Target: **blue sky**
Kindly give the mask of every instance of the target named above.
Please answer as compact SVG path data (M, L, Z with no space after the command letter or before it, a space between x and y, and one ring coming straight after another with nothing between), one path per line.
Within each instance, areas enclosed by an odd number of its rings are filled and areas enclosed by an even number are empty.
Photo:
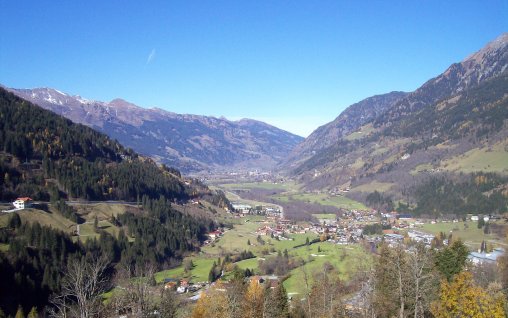
M319 126L332 120L349 105L370 96L396 90L411 91L446 69L451 63L460 61L508 29L508 1L277 1L45 1L5 1L0 2L0 84L17 88L50 87L72 94L78 94L86 98L107 101L120 97L143 107L158 107L179 113L224 116L230 119L249 118L259 119L300 135L305 136Z

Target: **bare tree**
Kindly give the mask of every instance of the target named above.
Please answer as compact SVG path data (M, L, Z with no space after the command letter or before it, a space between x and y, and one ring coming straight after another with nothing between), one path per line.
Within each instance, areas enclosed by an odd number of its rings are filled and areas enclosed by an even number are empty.
M426 310L428 310L432 299L432 295L437 295L436 287L440 285L437 276L433 270L434 263L433 252L430 248L426 248L424 244L418 244L407 253L407 261L409 276L410 274L409 280L411 284L410 288L413 299L412 307L414 311L414 318L424 317Z
M109 264L105 257L84 257L82 258L69 261L63 277L62 286L61 294L53 297L51 303L55 306L50 311L51 317L71 317L88 318L99 317L104 307L102 304L102 295L108 287L109 279L106 274Z
M120 290L116 296L118 305L123 308L122 310L131 312L136 317L144 317L148 316L156 309L155 298L151 294L154 290L154 280L153 276L155 272L155 267L151 264L147 263L141 266L137 265L132 266L128 265L121 269L118 274L117 277L118 282L121 287Z

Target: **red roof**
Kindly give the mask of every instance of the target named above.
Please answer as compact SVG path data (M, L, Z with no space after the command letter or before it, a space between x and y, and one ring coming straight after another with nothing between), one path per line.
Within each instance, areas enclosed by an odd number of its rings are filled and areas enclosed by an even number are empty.
M19 197L21 198L17 198L16 201L18 200L22 201L26 201L24 202L31 200L29 201L33 200L29 197Z

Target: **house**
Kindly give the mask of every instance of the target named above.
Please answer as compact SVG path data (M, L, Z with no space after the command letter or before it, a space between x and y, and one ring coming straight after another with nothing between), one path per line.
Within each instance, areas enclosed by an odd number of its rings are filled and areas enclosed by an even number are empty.
M472 263L476 265L486 263L493 263L495 264L497 260L500 256L504 255L504 251L505 252L503 248L495 248L492 252L488 253L482 252L483 253L475 252L471 252L468 257L468 258Z
M28 208L32 206L32 199L28 197L19 197L21 198L17 198L13 203L16 209L23 209Z
M219 231L212 231L214 232L210 232L206 235L212 240L214 240L220 237L222 233Z

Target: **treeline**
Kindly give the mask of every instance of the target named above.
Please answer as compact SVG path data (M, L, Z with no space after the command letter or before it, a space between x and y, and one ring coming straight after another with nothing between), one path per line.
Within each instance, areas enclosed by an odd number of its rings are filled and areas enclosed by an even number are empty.
M181 213L172 208L170 201L162 197L157 200L152 200L145 196L142 198L143 208L148 214L143 216L129 212L118 216L113 222L127 229L127 236L135 239L128 251L123 252L122 257L123 262L140 265L144 262L148 262L161 265L166 263L170 263L172 259L178 259L187 251L197 250L201 242L206 239L205 233L212 230L216 227L215 223L211 220L206 218L195 218L189 215Z
M427 215L435 217L453 214L459 216L464 216L469 213L476 214L499 214L507 211L508 203L508 192L503 188L508 182L507 177L492 173L473 173L465 181L456 181L445 176L439 176L431 177L427 180L414 188L410 191L414 197L416 202L416 207L410 211L418 215Z
M480 264L475 266L468 264L467 259L469 251L461 241L454 241L440 250L430 249L420 243L408 249L401 245L393 247L383 245L379 251L379 258L375 264L371 280L371 290L364 295L365 310L364 315L370 317L494 317L500 318L505 317L506 309L506 292L508 285L507 276L504 272L508 267L508 258L504 258L499 261L499 267L494 264Z
M56 179L62 190L71 197L92 200L101 200L105 199L134 201L145 194L151 198L157 198L162 195L170 199L186 199L196 193L185 187L180 180L180 173L175 169L164 167L160 168L151 160L139 157L132 150L124 148L116 141L83 125L75 124L64 118L30 103L0 88L0 151L3 152L0 159L0 200L11 200L22 194L37 200L49 200L49 195L46 185L46 179Z
M15 212L9 219L8 227L0 230L0 243L9 244L8 251L0 254L0 307L6 313L15 313L19 304L28 312L32 306L43 308L47 303L48 298L51 293L60 291L60 284L62 277L60 271L66 265L69 258L78 258L86 254L86 249L82 244L73 242L70 236L60 231L34 223L33 225L22 224L19 216Z
M378 256L371 271L360 271L347 283L340 280L338 271L327 262L317 272L309 273L302 266L301 283L303 293L292 298L290 307L282 282L265 281L262 285L259 276L253 277L247 283L242 275L234 276L229 283L218 282L204 293L194 307L190 316L194 318L209 317L275 317L279 318L336 317L481 317L504 318L507 311L508 257L502 258L498 264L481 264L474 267L467 263L468 250L462 242L452 239L449 244L440 249L428 248L421 244L406 246L400 245L392 247L384 244L380 247Z
M395 209L399 212L404 213L411 213L419 216L436 217L447 215L453 215L457 217L464 217L468 214L482 214L486 215L495 214L501 214L508 211L508 191L505 187L508 183L508 177L494 173L477 172L466 176L456 176L448 175L432 176L424 180L419 184L404 190L402 194L411 198L416 204L412 205L400 202L396 208L394 206L393 200L391 196L375 191L369 194L366 198L367 205L380 211L392 211Z

